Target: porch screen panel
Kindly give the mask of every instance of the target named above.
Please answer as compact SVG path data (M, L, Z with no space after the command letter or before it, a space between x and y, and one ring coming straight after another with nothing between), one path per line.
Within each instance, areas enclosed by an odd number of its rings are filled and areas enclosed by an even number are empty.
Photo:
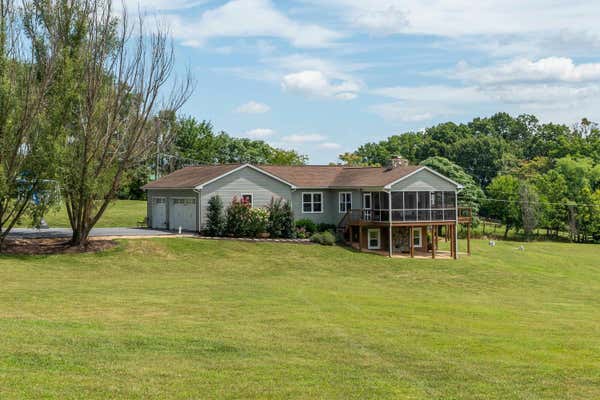
M406 221L417 221L417 192L404 192L404 204L405 208L404 219Z
M427 221L431 219L430 210L430 193L422 191L418 193L418 220L423 221Z
M456 197L455 192L446 191L444 194L444 220L456 220Z
M432 208L435 209L442 209L443 207L443 192L439 191L435 191L434 193L433 191L431 198L432 196L431 202L432 200Z

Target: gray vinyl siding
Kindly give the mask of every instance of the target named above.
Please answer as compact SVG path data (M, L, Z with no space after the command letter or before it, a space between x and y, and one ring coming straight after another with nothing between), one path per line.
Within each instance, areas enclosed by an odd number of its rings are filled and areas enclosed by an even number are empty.
M201 190L200 213L200 225L202 229L206 223L206 211L210 198L219 194L226 208L234 197L240 198L242 193L253 193L253 207L264 207L268 205L272 198L282 198L288 202L291 197L291 191L290 186L276 179L248 167L246 167L207 185Z
M147 189L147 210L148 226L152 226L152 209L151 211L153 197L165 197L166 199L167 226L169 226L169 217L170 213L171 201L174 198L180 198L184 197L187 198L191 197L196 198L197 211L197 220L199 216L199 194L192 189Z
M358 190L306 189L296 189L292 195L292 202L294 214L296 220L303 219L309 219L316 223L322 223L337 224L344 215L344 213L339 213L339 192L352 192L352 208L355 209L362 208L362 192ZM303 213L302 193L306 192L323 192L323 213Z
M455 185L431 172L426 170L422 170L399 182L392 186L392 191L454 191L457 189Z

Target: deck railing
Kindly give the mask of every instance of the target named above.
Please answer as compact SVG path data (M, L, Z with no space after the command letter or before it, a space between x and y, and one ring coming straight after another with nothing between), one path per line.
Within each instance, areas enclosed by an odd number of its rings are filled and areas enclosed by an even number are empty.
M402 222L428 222L451 221L456 221L458 216L459 222L470 222L472 219L472 210L468 207L459 207L457 216L457 208L451 208L415 209L391 209L391 222L395 223ZM360 222L390 222L390 209L350 209L342 218L338 226L343 227Z

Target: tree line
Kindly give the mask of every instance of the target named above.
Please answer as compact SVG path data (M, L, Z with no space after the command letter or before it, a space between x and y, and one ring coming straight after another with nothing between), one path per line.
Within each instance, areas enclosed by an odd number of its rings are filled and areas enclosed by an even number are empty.
M460 203L474 207L480 217L498 220L504 224L506 237L510 228L521 230L526 237L531 237L536 229L542 229L546 235L557 237L560 232L568 232L570 239L576 241L600 241L600 129L598 124L585 119L573 126L540 122L535 116L526 114L513 117L506 113L498 113L490 117L473 119L470 123L458 124L449 122L430 127L418 132L409 132L391 136L382 141L366 143L353 152L339 155L344 163L354 165L384 165L392 156L401 155L414 164L428 165L465 185L459 196Z

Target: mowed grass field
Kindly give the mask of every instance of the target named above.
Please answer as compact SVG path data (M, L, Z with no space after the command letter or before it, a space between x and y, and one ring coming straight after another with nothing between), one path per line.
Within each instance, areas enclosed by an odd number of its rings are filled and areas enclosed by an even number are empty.
M104 253L37 257L0 257L0 399L108 399L163 399L167 398L260 399L600 399L600 246L544 243L525 244L525 252L516 251L517 242L500 242L492 249L483 240L474 242L474 255L457 261L392 259L357 253L341 247L172 238L122 241L119 248Z
M136 227L139 221L143 221L147 213L146 204L146 200L115 200L107 209L95 227ZM70 226L65 206L62 206L52 210L44 217L50 228L68 228ZM28 227L32 224L25 217L18 226Z

